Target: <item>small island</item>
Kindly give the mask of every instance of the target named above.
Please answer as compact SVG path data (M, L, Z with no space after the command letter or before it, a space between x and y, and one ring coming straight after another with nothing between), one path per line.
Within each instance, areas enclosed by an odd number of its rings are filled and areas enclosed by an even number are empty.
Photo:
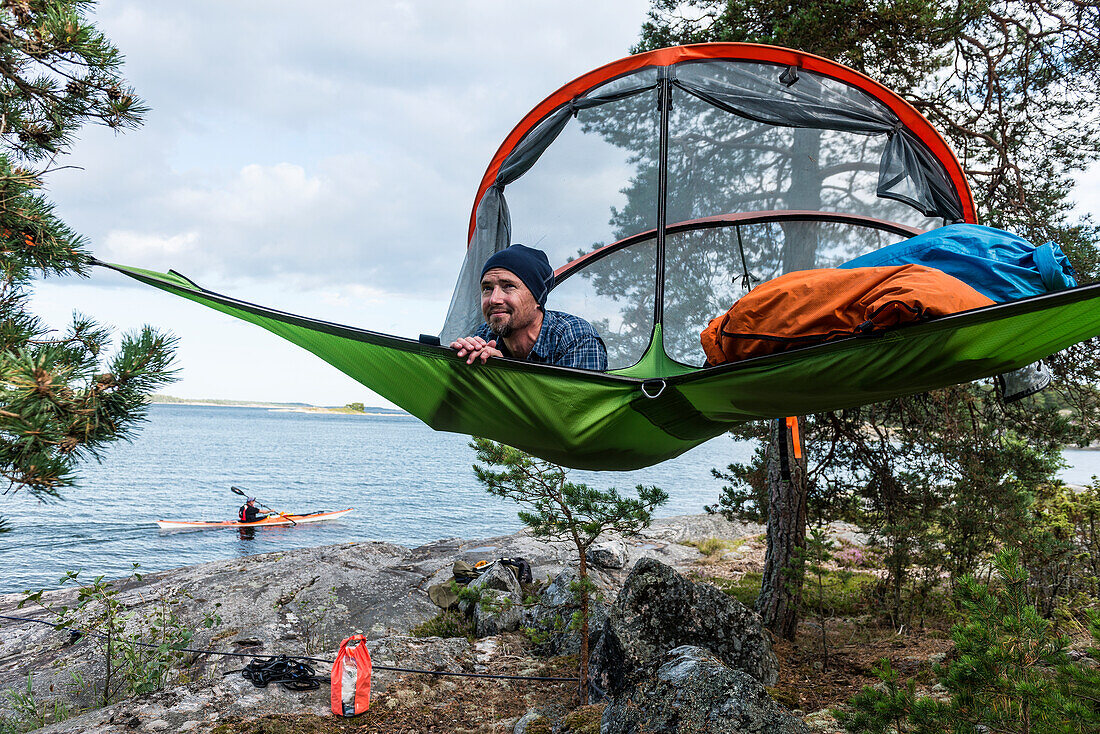
M148 397L151 404L173 404L201 406L266 408L273 411L324 414L362 415L371 416L406 416L411 415L404 410L373 406L368 406L361 402L353 402L340 406L316 406L301 402L271 402L199 398L183 398L160 394L154 394Z

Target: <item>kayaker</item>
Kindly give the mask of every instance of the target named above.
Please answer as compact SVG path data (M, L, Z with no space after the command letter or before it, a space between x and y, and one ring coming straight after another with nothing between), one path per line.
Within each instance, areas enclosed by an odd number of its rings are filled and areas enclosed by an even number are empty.
M261 513L256 506L256 497L248 497L245 504L239 509L239 521L251 523L268 516L268 513Z

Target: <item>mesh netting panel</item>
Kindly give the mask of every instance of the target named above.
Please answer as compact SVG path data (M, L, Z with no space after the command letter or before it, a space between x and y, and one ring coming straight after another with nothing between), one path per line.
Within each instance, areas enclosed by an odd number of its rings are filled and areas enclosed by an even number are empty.
M878 196L879 166L888 136L843 131L785 127L761 123L719 109L702 100L680 91L675 97L670 123L668 191L668 221L672 222L725 213L776 210L824 210L862 215L923 227L931 226L927 217L909 206ZM814 267L812 259L801 267Z
M657 222L659 173L665 164L667 223L735 213L800 210L845 213L929 229L962 217L962 204L943 165L887 104L857 86L819 73L764 61L724 60L687 61L658 70L651 67L628 73L560 104L524 136L501 163L496 181L479 202L473 240L443 331L445 339L480 320L474 296L479 265L490 254L516 241L545 250L553 266L560 266L573 255L653 229ZM815 225L787 223L777 251L769 251L780 272L829 266L851 248L818 239L817 233L789 236ZM667 161L660 161L661 122L659 85L670 93Z
M664 348L669 356L684 364L700 367L706 359L700 344L700 334L710 320L724 313L748 291L747 282L754 286L777 277L787 271L782 260L785 253L810 249L816 253L816 267L834 267L855 257L904 239L902 236L870 228L846 224L818 222L773 222L671 234L667 237L664 301ZM744 262L740 254L742 247L745 253ZM739 247L738 228L742 237Z
M686 62L675 66L673 77L679 85L741 115L774 125L779 125L865 132L888 132L897 121L897 117L888 107L857 87L805 69L795 70L780 64L753 61L711 60Z
M650 240L611 254L590 265L576 275L565 280L553 290L547 307L576 314L592 322L607 346L610 370L634 365L646 351L653 329L656 245Z
M512 241L543 249L555 267L565 263L579 251L588 251L598 244L607 244L630 234L653 228L656 222L656 177L652 164L657 158L659 133L656 91L648 91L579 112L525 175L508 186L506 191L512 226ZM629 186L629 196L623 189Z

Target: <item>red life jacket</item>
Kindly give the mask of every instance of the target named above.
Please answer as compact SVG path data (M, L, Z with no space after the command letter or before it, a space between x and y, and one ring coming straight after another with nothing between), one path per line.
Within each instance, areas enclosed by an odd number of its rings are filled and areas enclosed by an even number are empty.
M244 522L249 522L246 518L247 504L241 506L239 512L239 521L243 523Z

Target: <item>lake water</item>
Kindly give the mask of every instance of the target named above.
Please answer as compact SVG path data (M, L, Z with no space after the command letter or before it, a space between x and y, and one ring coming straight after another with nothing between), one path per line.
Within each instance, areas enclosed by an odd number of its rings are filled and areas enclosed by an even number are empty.
M514 503L488 495L472 476L473 453L466 436L434 432L412 417L296 413L262 409L157 404L150 406L149 420L133 443L112 446L102 464L89 464L82 468L80 486L67 491L65 502L45 505L21 492L0 499L0 516L7 518L15 531L0 535L0 593L53 586L67 569L81 569L81 577L126 575L134 561L146 572L258 553L350 541L379 540L414 546L445 537L479 538L509 533L520 527ZM638 484L657 484L671 495L658 512L659 516L697 513L716 501L722 485L709 470L749 459L753 446L722 436L662 465L631 472L571 472L573 480L628 491ZM158 531L157 519L230 519L243 500L229 491L231 485L242 487L276 510L298 512L355 507L357 511L339 520L288 528L266 528L245 539L237 530ZM1100 471L1100 451L1066 451L1071 467L1062 473L1067 482L1084 483Z
M0 498L0 513L15 529L0 536L0 593L54 585L66 569L83 569L81 576L124 577L134 561L149 572L236 556L349 541L378 540L414 546L445 537L477 538L512 533L520 527L514 503L490 496L476 481L471 470L475 457L467 436L433 431L411 416L370 416L285 412L266 409L155 404L150 407L149 418L134 443L111 446L103 463L82 467L80 486L65 491L66 501L46 506L22 492ZM643 470L628 472L571 472L573 480L630 491L638 484L657 484L671 495L660 515L695 513L716 500L722 483L710 476L710 468L748 459L752 448L722 436L674 460ZM276 510L298 512L355 507L357 511L338 520L289 528L266 528L243 540L236 529L161 531L154 524L157 519L233 519L243 500L228 489L232 485L242 487Z

